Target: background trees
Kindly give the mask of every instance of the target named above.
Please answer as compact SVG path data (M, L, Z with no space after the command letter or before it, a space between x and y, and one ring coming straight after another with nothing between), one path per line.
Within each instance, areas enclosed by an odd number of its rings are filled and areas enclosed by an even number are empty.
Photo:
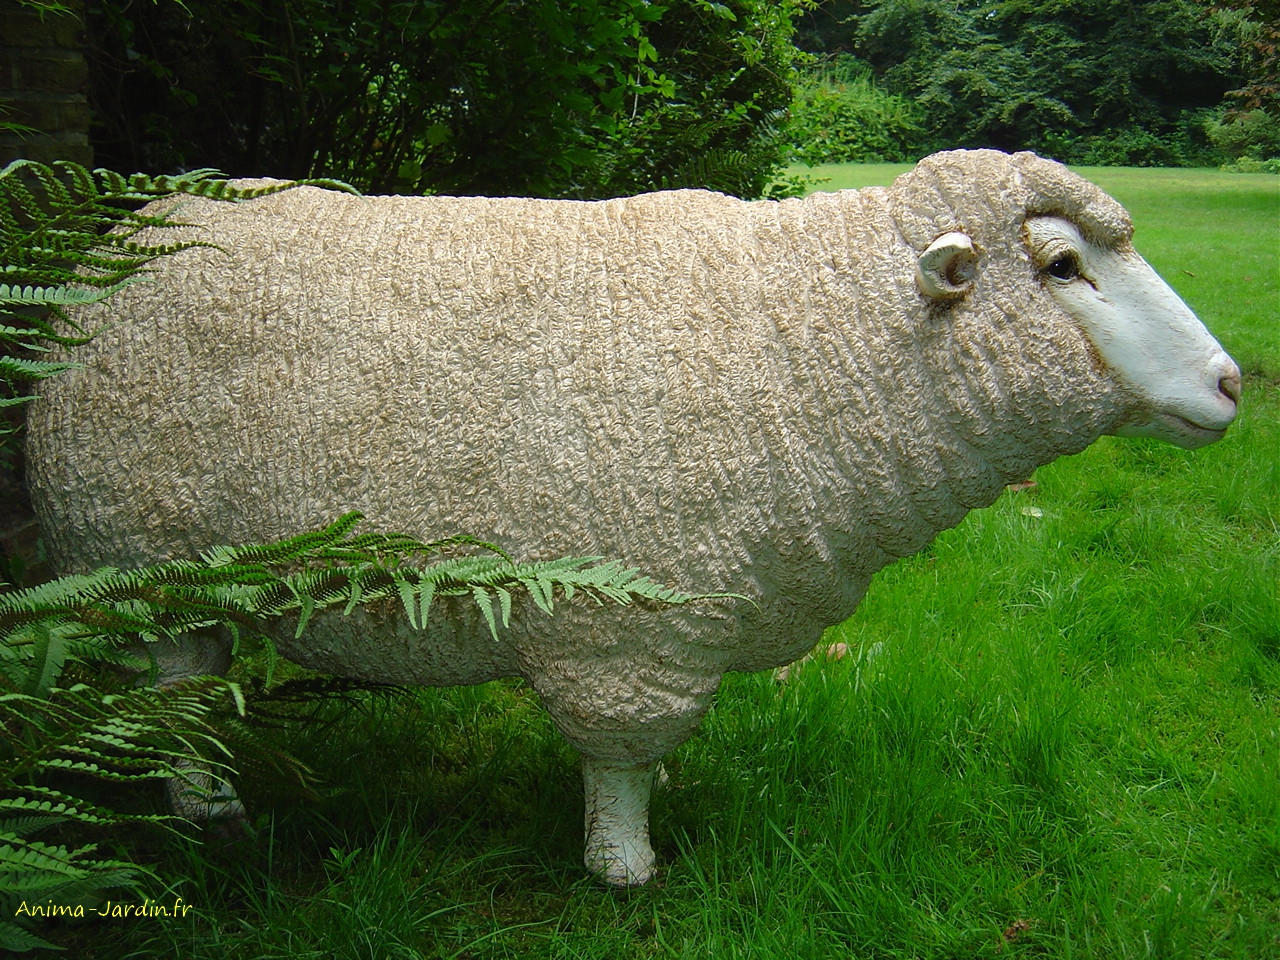
M367 191L601 197L666 186L700 185L759 196L782 161L786 145L782 128L793 76L792 18L804 1L612 0L423 3L412 0L189 0L182 4L95 0L89 10L91 100L99 126L95 138L98 162L117 168L158 170L212 166L234 175L340 177Z
M526 0L517 4L493 0L188 0L183 4L89 0L90 95L98 163L121 169L170 170L212 166L232 174L342 178L367 191L468 193L597 198L662 187L705 186L747 196L764 195L788 160L912 160L935 149L958 146L1033 149L1067 162L1142 165L1216 164L1228 158L1273 156L1277 137L1275 0L1050 0L729 0ZM1227 104L1238 108L1240 122L1221 123ZM800 74L798 46L816 59Z
M1243 69L1245 81L1242 87L1227 94L1239 111L1261 110L1280 122L1280 0L1223 0L1214 10L1234 21L1243 45Z
M1027 147L1080 160L1121 164L1176 165L1194 159L1195 137L1170 137L1196 110L1217 106L1235 76L1229 71L1238 47L1205 20L1202 9L1185 0L1090 0L1086 2L970 2L939 4L908 0L872 0L858 23L859 49L892 88L914 93L926 109L928 131L937 139L961 146Z
M930 0L843 0L829 6L844 17L808 15L798 36L812 50L847 49L871 69L876 83L887 92L913 101L921 112L921 136L913 145L915 155L946 146L1029 148L1069 162L1126 165L1180 165L1218 162L1221 158L1205 130L1219 115L1224 95L1245 80L1243 49L1261 28L1246 13L1217 11L1192 0L965 0L943 3Z

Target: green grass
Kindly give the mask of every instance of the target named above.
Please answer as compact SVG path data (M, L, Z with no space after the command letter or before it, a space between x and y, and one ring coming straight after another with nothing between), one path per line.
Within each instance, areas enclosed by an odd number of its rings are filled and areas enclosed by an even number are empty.
M1201 171L1088 171L1134 213L1138 245L1246 367L1242 416L1222 443L1197 451L1109 438L1037 472L1038 486L974 514L922 554L882 571L855 617L827 634L855 651L842 661L811 661L781 686L769 674L732 676L700 733L665 763L671 781L654 797L654 841L665 869L660 884L628 894L609 893L582 875L578 765L526 688L516 682L330 705L282 734L292 750L324 776L312 798L266 776L245 776L241 788L256 816L256 837L230 849L144 837L134 841L173 886L148 893L159 901L179 893L196 908L185 921L105 922L55 930L80 957L927 958L1280 958L1280 514L1279 179ZM837 169L848 181L889 172Z

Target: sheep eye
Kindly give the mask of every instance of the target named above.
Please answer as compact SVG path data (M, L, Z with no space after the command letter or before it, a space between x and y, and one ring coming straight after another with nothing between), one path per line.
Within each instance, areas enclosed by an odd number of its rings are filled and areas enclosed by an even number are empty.
M1080 275L1080 265L1075 253L1069 253L1057 258L1047 265L1045 272L1055 279L1063 281L1071 281Z

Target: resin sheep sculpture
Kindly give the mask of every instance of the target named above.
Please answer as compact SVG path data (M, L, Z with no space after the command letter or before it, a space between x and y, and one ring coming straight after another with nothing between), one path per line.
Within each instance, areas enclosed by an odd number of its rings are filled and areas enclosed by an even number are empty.
M587 866L612 885L642 885L656 873L647 813L656 764L699 726L726 671L770 669L806 654L826 627L850 616L876 570L911 553L1041 465L1108 434L1157 437L1191 448L1219 439L1236 414L1240 371L1194 315L1133 250L1127 212L1093 185L1037 155L961 150L929 157L890 186L759 203L688 189L599 202L429 197L358 197L304 187L237 204L184 200L178 219L201 226L176 233L217 244L164 259L154 277L75 317L86 328L105 327L29 411L29 484L54 558L64 572L190 556L215 544L258 542L315 528L356 509L377 529L428 538L466 532L529 560L590 553L618 559L675 588L750 598L671 607L568 604L549 617L528 603L495 642L471 605L439 606L422 632L393 609L318 616L301 641L282 633L281 653L315 670L398 684L452 685L523 676L584 760ZM164 678L225 668L225 646L206 638L173 648ZM239 809L225 785L223 807Z

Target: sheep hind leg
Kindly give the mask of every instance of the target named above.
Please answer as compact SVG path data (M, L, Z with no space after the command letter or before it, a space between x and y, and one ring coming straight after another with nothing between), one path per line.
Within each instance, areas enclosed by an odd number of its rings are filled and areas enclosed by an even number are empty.
M227 838L242 836L246 812L231 784L211 771L208 766L192 761L180 760L174 764L180 775L166 780L166 797L171 812ZM172 686L190 677L206 675L225 675L231 664L231 641L224 631L212 629L194 631L172 641L161 640L147 645L146 653L154 657L156 665L155 687L162 688Z
M586 844L584 860L587 869L614 887L636 887L646 883L656 874L656 856L650 844L648 812L650 796L658 766L657 762L634 765L620 765L583 756L583 770L586 800L585 821Z

